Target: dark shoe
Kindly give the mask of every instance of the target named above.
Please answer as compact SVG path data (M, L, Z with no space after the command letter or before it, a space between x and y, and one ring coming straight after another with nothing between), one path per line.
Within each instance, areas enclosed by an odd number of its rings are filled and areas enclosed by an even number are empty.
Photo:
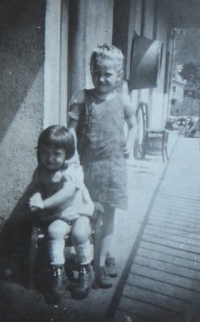
M99 284L99 286L102 288L111 288L113 284L112 283L108 272L107 267L103 266L101 267L100 268Z
M61 299L62 295L64 292L67 285L68 280L65 272L64 265L62 266L50 266L47 273L46 278L46 283L45 293L46 301L49 303L56 303Z
M92 268L91 265L81 265L79 271L78 284L74 291L73 292L73 298L78 300L83 299L87 297L92 287L94 279L94 273Z
M108 273L111 278L114 278L118 276L118 274L116 270L115 261L114 257L111 257L107 256L105 261L105 265L107 269Z

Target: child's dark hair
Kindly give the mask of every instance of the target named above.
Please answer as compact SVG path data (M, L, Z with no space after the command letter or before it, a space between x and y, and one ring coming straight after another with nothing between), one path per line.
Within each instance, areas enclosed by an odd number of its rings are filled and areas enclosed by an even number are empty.
M71 131L65 127L57 125L53 125L45 129L40 135L38 139L37 154L38 163L40 163L40 150L42 145L53 148L58 149L63 148L65 151L66 160L70 159L74 154L75 152L75 140L73 135Z

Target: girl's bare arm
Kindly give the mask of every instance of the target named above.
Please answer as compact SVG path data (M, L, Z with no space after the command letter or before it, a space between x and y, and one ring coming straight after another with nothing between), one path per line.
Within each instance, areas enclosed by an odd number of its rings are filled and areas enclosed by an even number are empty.
M68 127L71 129L74 129L75 133L77 128L78 122L78 121L74 119L70 118L69 121Z
M69 119L69 123L68 127L73 133L75 139L75 143L76 149L75 153L72 159L70 160L73 161L76 163L79 164L79 158L77 150L77 144L76 131L78 123L79 122L71 118Z
M44 200L42 200L41 196L36 198L31 198L29 202L29 206L32 207L36 207L42 209L50 209L59 207L63 205L67 200L67 199L72 197L75 191L75 187L73 185L69 184L64 184L63 188L62 188L53 195L50 197Z
M130 153L132 149L137 136L137 132L138 132L136 120L134 114L132 117L126 120L128 127L128 133L127 138L126 145L124 149L124 154L130 154Z

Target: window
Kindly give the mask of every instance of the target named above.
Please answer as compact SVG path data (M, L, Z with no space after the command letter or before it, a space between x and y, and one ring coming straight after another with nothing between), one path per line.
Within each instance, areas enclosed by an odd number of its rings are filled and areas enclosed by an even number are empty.
M176 99L171 99L171 105L176 105L177 101Z
M172 92L175 93L176 91L176 86L174 84L172 87Z

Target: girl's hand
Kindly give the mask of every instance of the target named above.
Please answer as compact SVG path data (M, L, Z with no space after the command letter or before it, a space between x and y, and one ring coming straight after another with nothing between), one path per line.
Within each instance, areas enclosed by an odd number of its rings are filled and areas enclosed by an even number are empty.
M128 144L125 145L127 146L125 146L123 151L125 159L126 158L128 158L132 150L132 145Z
M44 203L41 197L41 194L40 193L36 193L30 198L29 202L29 206L31 210L31 211L35 211L39 209L44 209Z

